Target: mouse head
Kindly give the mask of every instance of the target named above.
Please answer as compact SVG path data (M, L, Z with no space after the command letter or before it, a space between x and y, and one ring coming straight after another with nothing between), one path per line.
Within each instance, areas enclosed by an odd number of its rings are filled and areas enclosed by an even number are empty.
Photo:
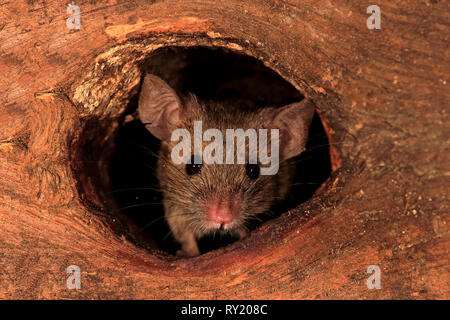
M163 143L158 162L158 176L164 195L166 214L178 214L192 227L194 233L201 236L210 231L244 229L246 223L257 215L266 212L276 201L285 196L292 174L286 160L298 155L305 149L309 127L314 111L314 105L306 99L280 108L266 108L254 110L245 106L243 101L236 100L234 104L214 102L199 103L193 94L182 98L162 79L150 74L145 76L139 99L139 117L149 131ZM250 138L245 140L245 162L234 161L232 164L225 160L229 151L235 148L227 149L228 139L218 139L219 136L227 137L227 129L241 129L246 132L250 129L260 133L259 129L267 129L269 133L267 150L271 154L280 151L276 158L278 171L276 175L261 175L261 162L249 162ZM199 163L214 139L215 147L211 154L223 153L222 162L207 163L206 161ZM201 122L201 150L195 147L196 125ZM279 149L272 149L272 129L277 129ZM183 152L179 152L180 140L173 138L180 128L183 133ZM205 133L215 132L213 139ZM237 160L237 153L230 158Z

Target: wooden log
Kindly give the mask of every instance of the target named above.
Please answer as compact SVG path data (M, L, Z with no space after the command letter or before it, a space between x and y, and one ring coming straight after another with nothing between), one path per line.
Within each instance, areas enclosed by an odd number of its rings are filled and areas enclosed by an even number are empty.
M372 298L449 298L449 182L449 96L450 52L448 47L449 7L446 1L377 1L381 11L381 30L368 30L366 5L358 1L292 0L167 1L154 2L110 1L80 2L81 30L69 30L66 24L66 1L17 1L0 5L0 298L140 298L159 299L182 298L257 298L261 299ZM83 170L79 145L83 143L83 130L93 118L103 125L106 144L127 103L137 92L141 77L140 64L154 50L167 45L224 47L258 58L314 101L330 138L333 173L312 199L252 232L250 236L227 247L190 259L179 259L136 244L125 221L106 212L95 191L92 177ZM68 290L66 268L71 265L81 267L81 290ZM372 264L381 268L381 289L368 290L366 270Z

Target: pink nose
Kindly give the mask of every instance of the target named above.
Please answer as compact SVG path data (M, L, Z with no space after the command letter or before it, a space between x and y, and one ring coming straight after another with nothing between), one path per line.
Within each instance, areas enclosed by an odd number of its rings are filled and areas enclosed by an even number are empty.
M208 218L212 221L218 223L222 225L225 225L231 223L234 219L236 215L236 208L235 208L227 201L223 201L221 202L213 202L209 207L207 211Z

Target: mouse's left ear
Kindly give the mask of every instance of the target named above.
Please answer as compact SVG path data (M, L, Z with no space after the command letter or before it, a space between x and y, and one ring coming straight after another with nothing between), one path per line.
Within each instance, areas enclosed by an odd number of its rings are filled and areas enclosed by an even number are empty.
M174 90L162 79L152 74L147 74L144 79L139 98L139 106L138 110L141 121L152 134L161 140L169 141L170 139L172 131L180 122L182 105L180 99Z
M305 150L305 148L308 138L309 127L311 123L314 113L314 105L311 100L305 98L301 101L284 106L280 108L266 108L261 111L262 118L265 124L268 129L279 129L279 133L280 141L279 145L280 155L280 160L287 159L298 155Z

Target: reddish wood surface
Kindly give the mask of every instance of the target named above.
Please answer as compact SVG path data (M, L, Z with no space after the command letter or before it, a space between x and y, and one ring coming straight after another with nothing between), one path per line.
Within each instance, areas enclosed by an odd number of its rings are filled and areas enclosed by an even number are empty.
M382 30L366 29L366 4L359 1L294 0L216 1L136 1L80 1L82 24L81 31L72 31L66 28L66 1L14 1L0 5L0 298L140 298L153 299L208 298L275 299L358 298L449 298L449 137L450 11L447 1L378 1L382 14ZM312 199L285 215L262 226L248 237L228 247L191 259L179 259L138 247L129 240L129 231L117 220L94 206L97 201L88 174L75 175L73 169L80 169L75 148L79 133L88 118L101 118L113 130L115 122L140 81L139 63L153 50L164 45L199 45L228 47L261 59L315 102L330 135L334 171L329 180ZM82 273L82 290L68 290L66 268L74 264L80 266ZM374 264L381 267L381 290L368 290L366 268Z

